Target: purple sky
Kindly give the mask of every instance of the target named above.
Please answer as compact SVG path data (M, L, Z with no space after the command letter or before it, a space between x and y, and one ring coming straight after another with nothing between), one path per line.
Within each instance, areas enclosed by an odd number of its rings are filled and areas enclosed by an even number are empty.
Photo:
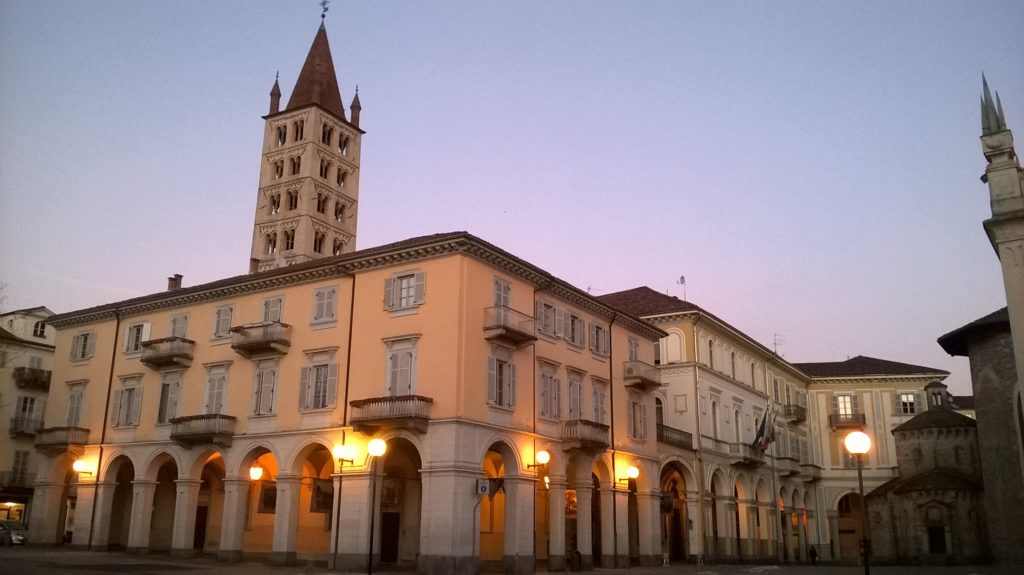
M1008 2L390 2L332 2L326 22L345 104L359 84L364 128L358 248L424 234L465 229L597 295L644 285L682 297L678 276L686 275L688 298L769 346L778 335L780 353L790 361L834 361L860 354L948 369L953 392L969 392L967 360L948 358L935 338L1006 304L997 260L980 224L989 214L978 110L982 71L986 73L1024 147L1024 4ZM0 0L0 270L5 310L41 305L62 312L160 291L174 272L191 285L247 272L267 92L278 69L286 100L320 21L316 2L60 2Z

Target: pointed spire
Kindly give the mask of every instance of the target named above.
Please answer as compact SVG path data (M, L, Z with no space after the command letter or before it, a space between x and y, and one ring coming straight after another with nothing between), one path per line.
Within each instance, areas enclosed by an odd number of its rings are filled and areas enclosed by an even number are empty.
M361 105L359 97L358 85L356 85L354 97L350 105L351 117L351 122L355 127L359 127L360 114L361 110Z
M341 119L345 119L345 115L329 45L325 26L322 22L311 46L287 105L286 111L315 103Z
M280 107L280 101L281 93L278 78L278 73L275 71L275 80L270 95L270 108L269 113L274 114L278 112Z
M996 100L999 101L998 105L994 102L988 85L987 80L983 74L982 118L983 136L997 133L1006 130L1005 120L1003 116L1001 104L997 91Z

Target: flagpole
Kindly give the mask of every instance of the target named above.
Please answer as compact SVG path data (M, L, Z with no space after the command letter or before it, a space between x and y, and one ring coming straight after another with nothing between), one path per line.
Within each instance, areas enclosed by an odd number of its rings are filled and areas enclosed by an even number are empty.
M772 505L775 510L774 519L775 528L779 529L778 544L776 547L776 551L780 564L784 560L782 552L781 554L783 532L780 521L781 517L778 506L779 496L776 483L776 466L775 462L776 456L776 452L773 446L769 457L771 464L772 488L773 494L772 501ZM767 421L769 413L771 409L771 401L769 400L766 412L766 427L765 436L768 437ZM775 441L771 441L768 445L770 446ZM774 425L774 419L771 424Z

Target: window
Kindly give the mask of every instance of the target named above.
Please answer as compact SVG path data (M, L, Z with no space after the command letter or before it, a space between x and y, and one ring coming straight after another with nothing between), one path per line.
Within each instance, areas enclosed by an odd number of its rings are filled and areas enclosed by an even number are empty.
M277 247L277 232L273 232L265 235L265 250L267 255L272 255L276 253Z
M187 334L188 316L187 314L178 314L171 317L171 337L185 338Z
M322 253L323 249L326 239L326 234L318 231L314 232L313 249L314 253Z
M293 175L299 174L301 167L301 156L297 156L290 159L291 171L290 173Z
M347 156L348 152L348 148L350 140L348 136L339 138L339 151L343 156Z
M270 298L263 301L263 322L266 323L280 322L282 315L282 298L278 297L274 298Z
M406 272L395 274L385 280L385 309L393 311L412 308L424 303L425 289L425 276L423 272Z
M335 238L333 241L332 251L332 255L337 256L342 254L344 249L344 244L341 239Z
M636 338L630 337L628 339L628 361L639 361L639 342Z
M347 181L347 173L340 166L337 171L336 180L338 187L344 189Z
M540 387L540 415L544 417L556 419L560 417L560 381L556 374L556 368L550 365L542 364L540 370L541 374Z
M590 327L590 350L597 355L606 356L609 354L609 334L606 328L593 322Z
M42 321L36 321L34 325L33 332L33 337L44 338L45 336L45 323Z
M273 194L269 196L269 214L272 215L277 214L280 210L280 204L281 198L280 194Z
M314 357L310 366L303 368L301 376L300 397L299 406L300 410L309 410L333 408L336 402L338 367L337 363L330 362L328 357ZM327 356L330 354L317 354Z
M207 370L205 412L207 414L219 414L223 413L223 409L229 364L210 365Z
M416 339L403 339L387 342L387 383L386 396L402 396L413 395L415 387L416 369Z
M71 361L79 361L90 358L94 355L95 351L96 334L92 331L80 333L74 336L72 343L71 356Z
M42 358L38 356L29 356L29 367L33 369L42 369Z
M29 463L30 451L16 450L14 453L14 462L12 471L15 481L21 480L23 482L29 471Z
M752 362L750 365L750 383L751 387L756 387L756 372L755 363Z
M556 336L561 336L563 329L563 311L546 302L538 301L537 306L536 322L539 330L546 334Z
M493 301L495 307L511 308L510 300L511 294L511 285L507 282L501 279L495 278L493 286Z
M627 423L628 433L631 438L642 440L646 438L646 406L640 401L639 397L631 394L629 400L627 410Z
M852 395L835 395L833 398L833 413L843 416L851 416L856 412L855 397Z
M277 363L275 359L258 362L254 384L253 415L269 415L274 413L274 401L276 382Z
M516 380L516 367L511 361L511 353L503 348L494 348L488 359L487 376L488 404L511 409L515 406Z
M125 427L138 425L143 392L139 375L122 378L122 388L114 392L113 400L112 419L111 423L113 427Z
M329 146L332 140L333 132L333 128L328 125L329 124L323 123L322 129L321 142Z
M336 305L337 287L328 287L316 290L315 295L313 322L319 322L332 321L336 319Z
M66 426L71 427L79 427L85 384L75 384L68 387L68 405L66 417Z
M712 401L711 408L712 438L719 439L719 424L718 405L717 401Z
M298 120L293 123L293 130L295 137L295 141L300 141L304 139L304 120Z
M917 411L917 393L900 393L899 396L898 413L906 415L909 414L915 414Z
M733 422L734 428L734 440L737 442L741 442L740 413L739 409L734 409L734 418Z
M296 191L287 192L287 210L295 210L298 208L299 198L299 193Z
M276 127L276 145L280 146L286 143L286 137L287 127L283 125Z
M565 335L568 342L573 345L584 348L586 340L586 333L585 323L583 319L575 314L569 313L565 331Z
M284 250L289 251L293 250L295 246L295 229L284 230Z
M714 367L714 340L708 340L708 350L707 365L713 369Z
M215 311L214 334L212 335L216 338L229 337L231 333L233 314L233 306L219 306Z
M593 420L598 423L605 424L607 421L607 384L601 381L591 378L592 386Z
M37 419L40 419L45 409L45 400L40 400L39 405L36 402L36 398L28 396L18 396L16 402L16 407L14 420L11 427L24 431L34 430L38 425Z
M165 372L162 377L161 392L157 418L157 423L163 424L169 422L171 418L176 416L177 407L181 377L181 371L173 371L171 372Z
M331 162L324 159L321 159L320 163L320 167L319 174L321 178L326 179L330 170L332 166Z
M322 214L326 214L328 203L329 205L329 197L325 194L317 194L317 203L316 207L317 211Z
M659 365L662 363L661 354L661 342L660 340L654 343L654 349L655 365Z
M736 356L735 352L731 352L730 360L731 362L731 376L734 380L736 377Z
M344 221L345 217L345 206L343 202L339 200L336 200L334 210L334 217L336 221L340 222Z
M149 340L150 332L150 324L147 322L129 325L126 329L124 343L124 350L127 354L141 351L142 347L142 342Z
M780 398L780 393L779 382L778 378L773 378L773 400L778 403Z
M274 175L275 179L282 179L284 172L284 160L279 160L274 162L273 163ZM275 211L271 213L277 213Z
M792 388L789 384L785 386L785 391L786 405L790 405L793 403L792 400Z
M568 389L569 393L568 420L577 420L582 419L583 407L583 375L574 371L568 371Z

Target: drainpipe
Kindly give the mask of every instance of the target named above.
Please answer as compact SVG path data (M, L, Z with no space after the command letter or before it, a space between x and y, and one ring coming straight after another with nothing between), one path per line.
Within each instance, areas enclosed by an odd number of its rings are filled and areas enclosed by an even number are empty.
M618 527L617 518L617 497L616 488L618 481L616 465L615 433L614 388L614 358L612 342L612 329L618 314L613 312L608 331L609 351L608 359L609 367L609 386L611 393L609 393L610 411L610 425L612 446L612 503L613 525L613 568L616 567L618 552L617 545L618 541L617 536ZM593 528L590 535L593 539Z
M342 427L347 427L347 421L349 404L348 403L352 357L352 351L354 335L354 306L356 287L356 276L353 272L350 276L352 280L352 287L350 301L349 322L347 338L346 363L344 394L344 399L342 407ZM343 445L344 443L344 430L343 432Z
M89 536L87 542L87 550L91 550L92 546L96 514L100 476L100 472L102 468L103 454L110 409L114 370L120 330L121 317L119 311L114 309L115 321L114 340L111 353L105 404L103 417L101 425L101 436L97 462L92 509L90 515Z
M697 442L695 448L695 455L697 466L698 500L698 529L697 564L703 564L705 552L705 505L704 470L702 454L702 438L700 424L701 417L700 404L700 389L699 374L700 368L699 355L700 347L697 343L697 326L700 321L702 313L698 310L694 325L694 373L695 395L694 401Z

